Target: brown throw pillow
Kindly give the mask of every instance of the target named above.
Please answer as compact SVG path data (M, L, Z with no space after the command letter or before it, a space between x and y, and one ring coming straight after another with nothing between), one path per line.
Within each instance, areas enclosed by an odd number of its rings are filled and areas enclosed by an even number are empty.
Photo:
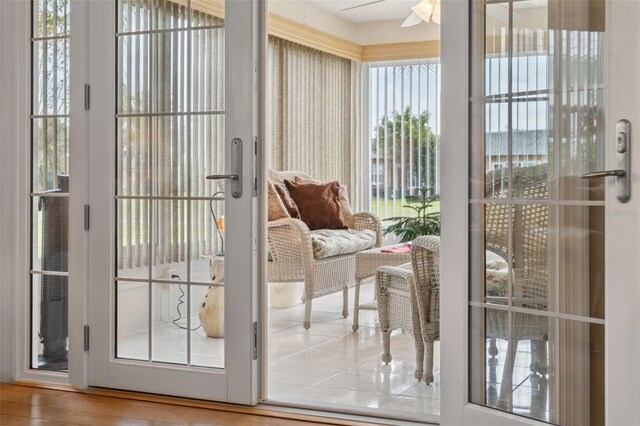
M300 219L300 214L297 205L291 197L286 188L276 184L275 186L276 190L288 213L291 218Z
M273 183L269 182L268 187L268 221L272 221L285 218L289 218L290 216L284 204Z
M322 184L308 183L296 183L285 179L285 184L300 213L300 218L308 226L310 230L325 229L346 229L339 199L339 183L335 181Z
M339 194L341 207L345 224L349 229L355 229L355 222L353 210L350 205L347 189L345 185L340 184ZM304 178L297 176L296 175L295 180L296 183L314 183L319 184L323 182L312 179Z

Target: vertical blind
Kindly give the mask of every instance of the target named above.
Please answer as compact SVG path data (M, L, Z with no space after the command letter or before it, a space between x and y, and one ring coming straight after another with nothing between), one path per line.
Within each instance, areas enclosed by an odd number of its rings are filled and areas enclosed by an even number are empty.
M371 211L382 218L413 214L410 210L402 207L407 204L406 197L418 195L419 188L429 188L432 194L439 193L439 132L440 84L440 66L438 58L426 60L371 63L364 69L369 82L369 95L368 100L370 163L364 167L370 170L371 192Z
M191 244L190 257L195 260L202 254L218 251L218 242L208 200L218 189L204 177L224 169L224 20L172 2L157 3L146 0L127 0L119 2L118 73L118 123L117 166L118 268L134 268L148 266L150 254L154 264L188 261L187 244ZM213 201L213 209L222 214L222 201ZM189 224L191 237L188 243Z
M353 145L357 142L352 140L351 61L323 52L272 36L269 36L269 77L268 88L269 104L268 131L271 168L278 170L295 170L305 172L319 180L337 180L348 188L351 194L354 188L352 180Z

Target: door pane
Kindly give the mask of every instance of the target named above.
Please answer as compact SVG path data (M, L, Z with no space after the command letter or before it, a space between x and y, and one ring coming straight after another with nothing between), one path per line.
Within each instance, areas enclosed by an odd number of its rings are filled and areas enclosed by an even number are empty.
M150 295L149 283L145 282L118 282L116 285L116 300L118 316L116 326L116 356L119 358L148 361L149 357L149 306L148 302Z
M66 371L68 363L68 285L69 251L68 237L69 189L69 140L70 0L32 0L32 21L31 127L31 223L31 254L30 258L31 286L31 346L30 367L56 371Z
M152 362L224 368L224 184L206 180L207 175L224 172L224 23L222 9L212 2L155 0L119 0L118 5L117 75L118 98L116 117L117 135L117 182L116 186L117 272L119 302L116 314L119 326L117 357ZM144 305L135 311L129 310L127 299L133 300ZM130 337L130 324L136 325L134 346ZM145 286L129 284L135 279ZM136 346L146 342L146 348Z
M474 69L485 70L473 76L473 88L484 87L484 93L475 93L472 102L471 186L470 319L470 393L472 402L544 421L570 425L588 424L592 412L603 418L603 381L600 373L589 366L602 364L604 331L604 192L602 184L580 179L581 174L603 168L604 128L604 16L587 2L553 2L539 1L474 2L473 34L485 42L485 48L473 52Z

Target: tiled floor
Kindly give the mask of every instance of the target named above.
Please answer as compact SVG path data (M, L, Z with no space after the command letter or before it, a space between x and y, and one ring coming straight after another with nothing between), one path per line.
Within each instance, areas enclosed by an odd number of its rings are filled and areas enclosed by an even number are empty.
M297 404L363 412L433 421L438 421L440 400L439 373L439 345L436 343L435 382L428 386L414 378L415 356L413 336L395 331L391 336L391 351L393 359L388 366L381 361L382 346L376 311L362 311L360 315L360 329L356 332L351 331L353 294L351 290L350 295L350 315L346 319L341 316L342 294L329 295L313 301L311 328L307 331L303 329L304 305L300 304L291 308L270 310L270 318L268 395L270 400ZM361 301L373 300L373 285L370 281L362 286Z
M341 316L342 293L327 296L314 300L311 330L303 329L304 307L302 303L290 308L269 310L269 348L268 395L270 401L325 408L356 411L432 421L438 421L440 392L439 383L439 345L436 344L435 368L435 383L428 386L414 378L415 362L413 337L396 331L392 334L391 343L392 362L386 366L381 360L381 339L375 311L361 311L359 332L352 332L353 294L350 290L350 315L346 319ZM153 329L154 361L184 363L186 359L186 346L187 332L170 323ZM224 339L207 338L201 328L192 332L192 362L196 365L223 367ZM118 352L120 356L133 359L147 359L148 347L147 330L118 338ZM361 301L373 300L373 282L362 285Z
M392 362L386 366L381 360L382 346L376 311L361 311L360 328L356 333L351 330L353 295L350 291L350 315L346 319L341 316L342 294L329 295L313 301L311 330L303 329L304 305L300 303L290 308L269 310L269 346L268 397L270 401L298 405L433 421L438 421L440 401L439 343L436 343L434 370L435 382L427 386L414 378L415 360L413 337L396 331L392 334L391 343ZM519 341L513 378L513 404L514 412L544 420L549 420L549 385L545 377L537 376L532 378L529 366L531 362L531 350L529 341ZM154 349L154 361L182 363L186 361L186 331L170 323L153 329ZM224 339L207 338L201 328L192 332L192 364L222 368L224 364ZM506 341L497 339L498 353L493 363L490 359L486 370L486 396L488 405L497 405L507 349ZM148 349L147 332L145 330L118 339L118 353L128 358L146 359ZM373 285L371 281L362 286L362 301L373 300Z

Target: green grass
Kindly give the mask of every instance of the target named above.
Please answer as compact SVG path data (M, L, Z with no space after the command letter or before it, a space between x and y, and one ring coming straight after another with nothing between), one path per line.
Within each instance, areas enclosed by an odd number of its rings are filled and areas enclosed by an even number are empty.
M416 212L413 210L401 207L408 204L405 199L400 199L392 200L394 199L372 198L371 205L371 212L377 215L381 219L385 219L389 217L404 216L415 216ZM428 211L433 212L440 211L440 200L435 200L432 205L433 208ZM386 214L385 211L385 206L386 208Z

